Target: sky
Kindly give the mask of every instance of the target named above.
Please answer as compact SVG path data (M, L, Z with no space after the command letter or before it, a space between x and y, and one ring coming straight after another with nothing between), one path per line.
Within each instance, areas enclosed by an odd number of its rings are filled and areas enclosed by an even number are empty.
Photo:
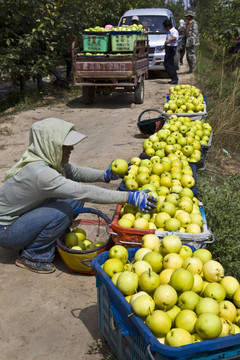
M185 6L186 9L190 7L189 2L191 1L187 0L184 0Z

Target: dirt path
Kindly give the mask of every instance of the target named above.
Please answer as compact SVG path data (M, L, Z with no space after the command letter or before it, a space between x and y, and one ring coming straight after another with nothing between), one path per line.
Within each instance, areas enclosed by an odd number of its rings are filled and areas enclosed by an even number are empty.
M0 247L0 264L1 286L0 312L1 316L0 327L0 337L1 349L0 360L56 360L67 359L90 360L100 360L110 350L105 345L101 350L95 349L90 350L90 343L96 344L98 340L102 338L98 331L97 314L97 294L94 276L87 276L69 273L57 255L56 260L57 271L50 275L40 275L17 268L14 264L16 253ZM38 120L52 116L64 119L75 123L77 130L87 135L88 139L75 148L71 161L79 165L102 169L106 169L112 160L119 157L129 160L133 156L140 155L143 140L136 126L138 115L147 108L154 108L162 110L169 87L168 80L156 77L145 81L145 100L143 105L134 105L133 96L128 94L114 95L109 97L97 96L94 106L85 106L80 97L69 102L30 110L13 115L6 116L4 122L0 123L0 177L18 160L28 145L28 132L32 123ZM194 77L190 74L186 74L187 66L183 65L179 72L180 83L187 83L194 84ZM92 204L91 206L100 209L112 217L116 207L112 205L108 206L96 206ZM104 186L113 189L117 188L117 181Z

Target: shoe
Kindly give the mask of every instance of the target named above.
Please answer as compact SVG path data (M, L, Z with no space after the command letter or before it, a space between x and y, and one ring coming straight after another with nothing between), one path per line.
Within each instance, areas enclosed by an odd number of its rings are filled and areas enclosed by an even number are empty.
M52 263L42 262L33 261L28 259L22 255L19 254L15 262L15 265L19 267L24 268L31 271L42 274L46 274L54 272L56 269L54 265Z
M173 80L168 82L170 84L176 84L177 86L178 82L179 81L176 81Z

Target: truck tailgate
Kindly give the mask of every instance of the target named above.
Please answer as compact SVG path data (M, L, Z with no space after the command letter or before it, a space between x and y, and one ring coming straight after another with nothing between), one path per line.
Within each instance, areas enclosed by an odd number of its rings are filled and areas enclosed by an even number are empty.
M112 58L91 59L88 57L83 57L76 60L75 67L76 75L81 77L88 78L103 79L110 78L114 78L123 79L130 78L135 75L139 72L141 73L141 68L145 72L148 65L148 58L122 58L124 57L116 58L118 57Z

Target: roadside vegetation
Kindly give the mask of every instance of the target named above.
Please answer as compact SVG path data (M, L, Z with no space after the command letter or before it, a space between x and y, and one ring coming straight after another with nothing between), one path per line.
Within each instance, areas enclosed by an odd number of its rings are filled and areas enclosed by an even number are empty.
M198 50L198 65L196 74L199 87L203 90L207 100L208 115L207 120L213 128L213 137L212 150L207 156L206 161L207 167L205 171L198 173L197 183L199 196L204 205L208 225L215 236L215 241L209 248L215 258L223 264L226 274L236 276L240 281L240 262L239 258L240 246L240 237L239 233L240 225L239 217L240 211L240 166L239 162L240 132L239 122L240 114L240 52L228 54L228 50L239 32L237 17L239 18L239 2L234 0L230 3L225 1L197 2L197 9L199 13L199 23L202 36L200 46Z

